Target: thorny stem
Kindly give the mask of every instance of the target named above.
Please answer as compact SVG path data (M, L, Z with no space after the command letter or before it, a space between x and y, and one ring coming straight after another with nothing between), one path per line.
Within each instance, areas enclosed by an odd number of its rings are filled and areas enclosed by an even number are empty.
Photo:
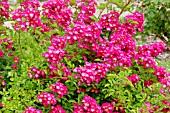
M130 4L131 0L128 0L126 4L122 9L120 13L120 15L124 12L125 8Z

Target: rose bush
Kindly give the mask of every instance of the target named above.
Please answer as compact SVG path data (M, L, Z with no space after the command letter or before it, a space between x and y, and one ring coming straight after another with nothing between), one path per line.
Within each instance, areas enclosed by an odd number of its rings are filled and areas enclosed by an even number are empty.
M15 22L13 25L14 30L7 29L1 36L0 57L2 65L1 71L2 87L0 92L1 96L1 112L34 113L96 113L126 113L139 112L143 113L150 112L169 112L170 101L169 97L170 87L170 75L164 67L158 66L154 58L163 52L167 48L163 42L158 42L148 45L136 46L135 33L143 31L144 16L139 12L135 12L120 19L120 16L125 9L130 4L131 0L124 4L120 12L108 9L108 14L99 15L99 18L95 16L97 2L93 0L59 0L55 1L49 0L42 5L42 10L40 10L40 5L38 1L26 1L21 3L20 7L11 12L10 18ZM99 10L107 8L115 1L110 0L104 5L98 6Z

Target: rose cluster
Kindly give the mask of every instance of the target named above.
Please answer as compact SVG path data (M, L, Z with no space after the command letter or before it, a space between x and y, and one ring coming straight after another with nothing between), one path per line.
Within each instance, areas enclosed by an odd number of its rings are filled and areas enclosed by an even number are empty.
M42 111L37 109L33 107L29 107L29 105L23 113L44 113Z
M11 38L9 39L5 38L3 39L2 39L0 44L4 45L6 48L7 49L12 50L13 48L13 42Z
M108 14L103 14L99 22L101 23L103 29L104 27L106 30L107 31L113 31L117 29L120 25L119 20L118 22L119 18L119 13L117 12L111 12Z
M103 112L101 113L113 113L114 108L112 104L107 102L106 103L102 103L101 107Z
M77 45L79 48L83 48L87 50L96 51L96 50L98 46L98 44L101 38L100 39L100 34L102 33L101 29L102 29L101 25L99 23L95 22L93 25L86 25L82 23L80 24L74 24L76 25L72 28L65 29L66 34L65 37L66 37L68 42L70 42L70 44L75 44L73 43L78 42ZM73 31L75 32L72 32Z
M84 98L82 100L82 105L74 104L74 109L73 113L102 113L101 107L97 104L96 100L89 96L84 96Z
M130 57L127 55L129 54L127 54L120 49L120 47L113 47L115 46L109 43L107 44L105 44L99 47L99 49L97 51L97 55L98 57L102 57L103 58L103 62L108 65L110 70L114 70L114 68L118 66L121 67L130 67L132 63L132 61Z
M143 25L144 19L144 15L139 12L134 12L133 15L129 15L125 17L127 21L131 20L135 22L138 22L132 25L132 26L136 27L138 30L138 31L142 32L144 28Z
M72 11L66 6L67 2L67 1L58 0L56 1L48 0L50 1L45 2L42 7L44 8L43 13L42 11L42 15L48 18L52 23L56 22L59 27L63 27L65 28L69 26L71 24L72 20L71 15L72 17Z
M59 105L57 105L55 106L50 107L53 109L48 113L66 113L66 111Z
M119 109L115 109L114 106L116 103L115 101L114 101L110 103L108 102L102 103L102 104L101 106L97 104L96 100L93 98L89 96L87 96L85 95L82 100L81 102L83 103L79 104L81 105L77 104L72 105L74 106L74 110L73 113L125 113L124 109L119 107L117 108Z
M58 37L52 36L53 41L52 39L51 42L51 44L48 48L48 52L43 53L43 58L44 56L47 60L49 62L53 64L56 64L60 62L60 60L62 60L66 53L66 51L64 49L66 45L66 39L62 37Z
M12 17L12 19L16 21L16 23L14 25L14 29L17 30L21 30L23 31L28 30L28 29L30 26L34 28L41 26L40 13L39 11L33 8L29 8L23 9L19 8L15 10L14 10Z
M74 20L75 23L80 22L87 24L91 24L89 23L93 22L95 21L91 19L90 16L93 16L96 11L95 5L97 4L94 0L86 1L77 0L76 2L78 6L78 7L80 10L80 11L77 16L76 20Z
M54 84L52 84L48 87L52 90L53 94L54 92L58 94L58 98L64 97L62 96L68 93L68 89L67 88L63 83L57 82Z
M63 80L67 80L68 76L72 75L71 74L71 71L66 67L64 63L61 63L61 61L64 57L68 58L70 57L68 53L68 51L67 53L64 49L66 46L66 39L60 36L61 37L57 36L59 37L53 36L51 36L51 44L48 48L48 52L43 53L43 55L42 56L46 58L49 63L50 61L49 69L50 67L50 74L47 76L50 78L58 76L60 76L56 74L55 71L60 71L64 74L62 74L62 78Z
M132 57L133 57L134 53L136 50L136 44L134 39L132 39L132 37L128 34L124 33L120 33L123 32L123 29L119 28L121 29L118 28L116 32L110 36L110 39L109 43L110 41L109 45L114 46L116 47L114 48L120 48L121 50L121 51L125 52L127 56Z
M106 73L108 70L107 66L106 64L98 63L92 63L86 62L84 67L78 67L73 70L73 72L77 72L78 74L75 75L75 78L80 79L79 84L86 83L88 85L89 85L94 82L99 83L101 79L105 77Z
M121 67L130 67L132 63L132 61L131 59L135 56L136 48L135 40L133 38L132 40L132 36L135 34L133 33L131 33L127 28L129 25L125 23L121 24L119 24L118 19L119 16L118 13L114 12L110 12L109 14L106 14L103 16L104 20L101 19L99 22L104 28L107 27L108 31L114 31L109 37L109 38L104 37L99 39L100 40L99 43L101 44L96 44L95 47L96 47L96 51L95 51L97 55L95 56L100 57L102 57L105 64L106 62L109 66L110 64L110 69L113 69L118 66ZM111 27L107 26L104 27L103 25L111 22L107 22L110 21L114 19L109 19L114 15L116 17L112 17L114 18L115 22L113 24L115 24L114 27L111 25ZM131 28L134 29L134 27ZM115 23L117 22L118 24ZM112 30L113 29L115 30Z
M38 9L40 7L40 3L36 0L32 0L28 1L29 0L25 1L21 3L20 2L20 6L26 9L27 8L33 8Z
M138 75L134 74L130 75L132 76L127 76L127 79L131 81L132 83L136 83L137 84L140 79L140 77Z
M96 22L94 24L87 26L85 26L85 28L83 32L83 35L81 32L81 36L78 41L79 43L77 46L80 48L84 48L84 49L96 52L98 48L98 45L101 41L102 43L102 40L100 36L100 35L102 32L102 28L100 24Z
M45 78L46 77L46 73L42 70L37 69L36 67L31 67L33 68L29 68L29 72L30 71L28 74L29 78L36 78L34 79Z
M170 88L169 90L170 84L170 73L167 73L166 68L165 68L161 66L155 66L154 68L155 72L152 73L157 77L158 81L162 84L164 88L168 88L169 93L170 92Z
M80 39L80 36L81 38L84 33L85 29L86 28L84 24L75 24L73 28L69 28L65 29L66 34L65 35L66 38L70 44L73 44Z
M156 43L150 45L146 45L140 46L138 47L138 51L135 55L135 59L138 64L143 66L145 68L154 68L156 65L156 63L153 57L157 56L165 50L165 48L166 48L164 43L160 42L156 42Z
M43 93L37 95L37 97L38 101L39 101L46 107L48 107L50 105L55 105L57 103L56 100L55 96L53 94L45 92L41 92Z
M38 10L38 8L40 5L41 4L37 1L25 1L27 2L23 2L19 5L23 8L18 8L13 11L12 14L12 19L16 21L16 23L14 25L14 29L17 30L21 30L23 31L28 30L29 27L33 27L34 29L38 27L41 27L40 31L43 32L49 31L49 29L46 25L42 23L40 16L40 10Z
M142 56L146 56L151 57L149 56L154 57L155 57L159 55L161 53L166 49L165 44L162 42L155 42L154 44L139 46L138 47L138 51L141 53L137 53Z
M9 5L7 1L8 0L2 0L0 3L0 17L10 18L9 17Z

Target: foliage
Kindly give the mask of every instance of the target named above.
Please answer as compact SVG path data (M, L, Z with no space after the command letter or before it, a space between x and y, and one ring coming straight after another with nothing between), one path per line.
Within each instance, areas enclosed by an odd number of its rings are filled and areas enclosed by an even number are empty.
M142 34L140 35L146 36L150 35L155 34L157 38L158 38L165 42L165 43L169 45L170 43L170 39L169 35L170 36L169 32L170 28L170 14L169 7L170 9L170 4L169 0L149 0L151 1L146 0L142 0L142 4L141 7L138 8L138 10L143 12L146 20L145 25L145 32Z
M152 112L169 112L169 91L169 79L170 73L168 73L164 67L158 66L154 59L157 56L166 49L164 42L158 42L148 45L137 46L134 39L136 32L143 32L144 16L139 12L135 12L122 18L119 17L133 1L130 0L123 4L120 0L110 0L104 4L97 6L98 10L101 10L99 17L94 16L96 10L96 2L93 0L82 1L68 0L63 0L53 1L49 0L42 5L42 10L39 9L40 5L38 1L27 1L20 4L23 8L18 8L12 11L10 17L14 22L12 30L5 28L0 36L0 75L1 88L0 90L1 112L7 113L11 112L24 113L31 112L44 113L87 113L108 113L117 112L121 113ZM109 4L117 4L121 10L117 12L115 9L108 9ZM101 14L105 8L109 10L107 14ZM73 12L71 9L75 9Z

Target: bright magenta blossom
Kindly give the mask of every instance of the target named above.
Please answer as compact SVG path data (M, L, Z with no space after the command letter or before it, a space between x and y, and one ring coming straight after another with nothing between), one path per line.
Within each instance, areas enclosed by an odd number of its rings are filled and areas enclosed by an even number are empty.
M57 106L52 106L51 108L53 109L48 113L66 113L66 109L65 111L60 105L55 105Z
M102 103L101 107L103 112L101 113L113 113L114 108L112 104L107 102L106 103Z
M39 101L46 107L48 107L48 105L55 105L57 103L56 100L55 96L53 94L45 92L41 92L43 93L37 95L37 97L38 101Z
M78 73L77 76L79 78L80 78L79 84L86 83L88 85L89 85L94 82L99 83L101 79L105 77L106 73L108 70L108 69L106 64L98 63L92 63L86 62L84 67L78 67L73 70L73 71Z
M55 1L50 0L46 2L45 1L42 7L44 8L43 12L42 13L43 16L48 18L48 20L49 18L51 22L54 23L56 22L59 27L63 27L65 28L69 26L71 24L72 20L71 15L72 17L72 12L66 5L67 1L65 1L59 0Z
M33 68L29 68L29 72L30 71L28 74L29 78L36 78L34 79L45 78L46 77L46 73L42 70L37 69L36 67L31 67Z
M58 98L60 98L64 96L64 95L68 93L68 89L67 88L63 83L57 82L55 83L57 84L52 84L48 87L53 91L51 92L56 92L58 94Z
M73 113L102 113L102 111L101 107L97 104L96 100L89 96L84 96L84 98L82 100L82 105L80 105L74 104L74 109Z
M0 17L3 16L1 17L9 18L9 5L7 1L8 0L2 0L0 3Z
M23 113L44 113L42 111L37 109L33 107L29 107L29 105Z
M136 83L137 84L140 79L140 77L138 75L134 74L130 75L132 76L127 76L127 79L131 81L132 83Z
M1 49L0 52L0 58L4 58L4 56L5 56L3 51Z

